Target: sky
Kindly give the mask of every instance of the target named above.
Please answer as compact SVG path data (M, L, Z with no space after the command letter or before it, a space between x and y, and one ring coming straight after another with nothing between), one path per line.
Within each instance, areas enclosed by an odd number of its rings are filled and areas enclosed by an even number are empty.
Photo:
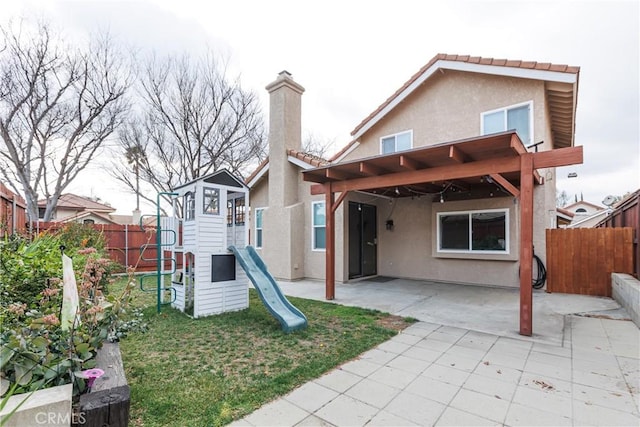
M466 1L352 0L294 1L272 0L194 1L190 0L106 1L14 1L4 3L0 11L0 22L19 17L44 17L66 33L75 36L106 29L117 39L146 52L201 54L207 48L229 59L229 76L238 77L244 89L253 90L259 97L264 115L268 120L268 94L264 88L284 69L306 89L302 99L302 133L331 144L327 154L332 154L350 141L350 131L434 56L443 53L555 63L580 66L575 144L584 146L584 164L558 169L557 189L566 191L573 202L574 196L599 205L607 195L622 195L640 188L640 1ZM118 209L117 213L128 214L135 206L135 196L109 178L105 165L96 164L87 169L66 191L99 197ZM576 178L567 178L570 172L578 173Z

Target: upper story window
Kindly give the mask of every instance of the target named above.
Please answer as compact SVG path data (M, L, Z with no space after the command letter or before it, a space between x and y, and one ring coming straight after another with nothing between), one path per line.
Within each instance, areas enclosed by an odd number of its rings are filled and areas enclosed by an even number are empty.
M255 248L263 248L263 216L264 208L256 208L255 213Z
M184 196L184 219L187 221L195 219L195 192L187 192Z
M487 253L504 254L509 253L509 221L508 210L504 209L497 210L470 211L458 212L448 212L438 213L437 229L438 243L438 252L479 253Z
M204 214L214 215L218 215L220 210L219 205L219 190L211 188L204 188L203 209Z
M533 101L524 103L486 112L481 114L481 134L484 135L511 130L516 130L519 137L526 146L533 144Z
M381 154L387 154L407 150L412 148L412 144L413 134L412 130L403 132L387 136L381 138Z
M325 202L312 202L312 250L326 250L326 229L325 206Z

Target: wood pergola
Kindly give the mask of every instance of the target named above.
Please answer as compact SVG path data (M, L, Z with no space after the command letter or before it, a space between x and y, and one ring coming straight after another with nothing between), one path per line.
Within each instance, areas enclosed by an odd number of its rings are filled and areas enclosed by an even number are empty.
M382 155L350 161L303 171L303 180L317 184L311 187L312 194L324 194L326 213L326 300L335 299L335 212L350 191L357 191L397 197L410 196L416 193L443 195L443 189L454 187L460 190L446 194L448 199L486 198L497 187L520 201L520 334L527 336L532 335L532 272L533 250L533 185L544 183L536 169L581 164L583 160L583 147L573 147L530 153L514 131L501 133L445 143L386 155Z

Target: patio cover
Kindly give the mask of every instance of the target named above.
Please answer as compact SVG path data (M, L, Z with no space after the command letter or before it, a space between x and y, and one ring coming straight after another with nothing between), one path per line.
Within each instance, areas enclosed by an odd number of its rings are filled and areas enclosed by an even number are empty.
M490 191L497 186L520 200L520 334L528 336L532 335L533 188L534 184L542 184L542 179L535 169L581 164L583 160L583 147L570 147L540 152L530 153L513 130L490 135L449 142L395 153L354 160L303 171L303 180L318 184L311 187L312 194L325 194L326 222L326 299L331 300L335 298L335 212L350 191L362 191L395 197L412 196L416 194L436 194L438 198L451 188L458 190L446 193L447 198L463 199L488 197ZM336 200L336 193L340 193Z

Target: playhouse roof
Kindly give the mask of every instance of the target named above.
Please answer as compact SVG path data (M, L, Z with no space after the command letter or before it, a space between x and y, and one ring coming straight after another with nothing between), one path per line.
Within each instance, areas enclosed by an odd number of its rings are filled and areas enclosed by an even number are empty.
M240 179L235 176L225 169L221 169L212 173L198 178L183 184L174 188L174 190L180 189L199 181L203 181L210 184L215 184L246 189L248 188Z

